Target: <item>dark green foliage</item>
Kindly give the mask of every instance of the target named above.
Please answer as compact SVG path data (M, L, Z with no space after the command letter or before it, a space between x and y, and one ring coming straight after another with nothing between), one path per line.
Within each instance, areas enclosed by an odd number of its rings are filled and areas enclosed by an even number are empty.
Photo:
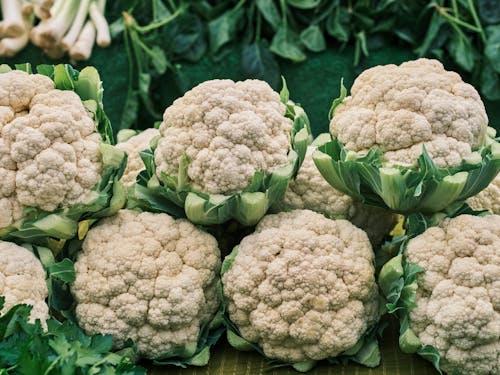
M118 352L112 352L112 338L108 335L87 336L76 324L69 320L62 323L52 318L47 321L47 330L43 329L40 320L33 323L28 323L31 307L24 305L17 305L4 314L0 316L0 375L29 375L36 374L59 375L71 375L97 374L108 375L146 375L146 370L134 364L136 359L136 352L133 346L129 346ZM0 310L3 306L4 299L0 296Z

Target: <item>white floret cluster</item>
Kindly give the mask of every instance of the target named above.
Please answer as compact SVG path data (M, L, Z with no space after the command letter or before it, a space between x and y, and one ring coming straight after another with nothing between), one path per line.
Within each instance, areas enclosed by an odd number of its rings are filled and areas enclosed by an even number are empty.
M438 350L441 357L440 365L443 370L450 374L457 370L462 374L479 375L500 374L500 253L500 216L494 215L483 217L462 215L455 218L443 221L439 227L432 227L409 242L406 254L408 262L421 266L425 271L419 276L415 308L410 311L410 326L424 345L432 345Z
M155 358L175 352L180 356L191 357L196 351L201 329L210 322L219 306L216 287L220 268L220 253L215 239L186 220L176 220L165 214L120 210L115 216L102 220L99 225L89 231L83 245L83 249L75 264L77 277L71 288L77 302L76 315L81 326L89 334L107 333L112 334L118 348L129 338L134 340L141 355L148 358Z
M3 309L0 312L0 316L14 306L20 304L24 304L32 306L30 317L31 323L39 319L44 327L46 321L49 317L49 308L45 301L48 295L48 290L45 282L46 274L39 260L29 250L10 242L0 241L0 296L5 298Z
M254 234L245 237L239 246L232 266L222 277L224 295L227 300L229 317L245 340L260 345L266 356L289 362L297 362L334 357L355 346L366 332L378 319L378 289L375 282L374 255L367 235L346 220L331 220L318 213L306 209L266 216L259 224Z
M485 138L488 120L484 106L478 93L472 85L463 82L458 73L446 71L440 61L427 59L420 59L403 63L399 66L393 65L378 66L366 70L357 77L351 89L351 94L336 109L330 124L330 132L350 150L363 153L375 146L381 148L384 153L384 160L389 164L408 166L416 165L417 159L422 153L423 145L438 167L451 167L459 165L465 157L471 154L473 149L482 145Z
M285 116L286 106L280 101L280 97L265 81L251 80L236 82L229 80L211 80L197 86L178 99L165 111L160 129L161 138L155 151L155 159L158 177L163 172L174 175L178 173L179 163L184 153L191 161L187 173L193 188L209 194L220 194L229 195L242 190L247 187L256 172L261 171L271 172L287 163L291 140L292 121Z
M99 147L102 141L100 134L96 130L94 121L85 108L77 94L71 91L62 91L54 88L54 82L46 76L16 71L0 74L0 179L2 183L0 189L0 228L7 227L23 217L23 207L34 207L47 211L63 208L86 202L92 197L92 191L101 179L102 162Z

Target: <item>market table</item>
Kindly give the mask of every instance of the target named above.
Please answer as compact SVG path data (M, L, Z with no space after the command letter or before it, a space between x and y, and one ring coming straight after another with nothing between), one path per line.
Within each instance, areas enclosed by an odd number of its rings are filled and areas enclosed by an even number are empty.
M345 366L339 365L329 365L325 363L321 363L307 374L312 375L434 375L438 373L430 363L416 355L405 354L400 351L398 345L397 323L392 319L387 319L389 323L380 342L382 357L382 364L377 368L371 369L352 363ZM191 368L183 369L172 367L160 367L148 366L151 375L256 375L260 374L273 375L287 375L300 374L289 367L283 368L268 369L266 360L255 352L240 352L231 347L224 336L212 350L212 356L208 366L201 368Z

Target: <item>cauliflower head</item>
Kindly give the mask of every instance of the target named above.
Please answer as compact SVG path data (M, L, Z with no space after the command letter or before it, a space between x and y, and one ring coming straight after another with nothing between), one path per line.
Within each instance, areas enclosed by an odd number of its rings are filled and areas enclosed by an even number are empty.
M149 128L131 137L125 141L117 144L116 147L123 150L127 155L127 164L121 180L124 185L128 187L132 186L136 181L137 176L145 167L139 153L149 148L151 140L155 137L159 135L159 131L154 128Z
M48 289L46 283L46 274L39 260L29 250L10 242L0 241L0 296L5 298L4 308L0 311L0 316L16 305L21 304L31 305L30 322L34 322L38 318L44 326L46 321L49 317L49 311L46 299L48 296Z
M291 180L283 200L277 207L284 210L297 209L306 209L321 213L331 218L342 218L347 219L366 232L372 244L379 244L382 240L384 236L388 234L396 222L394 213L375 207L367 206L349 196L335 189L324 179L314 163L312 155L315 150L315 146L309 146L304 160L301 167L298 172L295 179Z
M193 188L205 193L229 195L246 189L257 171L272 171L287 164L291 144L292 120L285 116L286 106L280 101L280 97L265 81L251 80L236 82L229 80L212 80L202 83L186 93L165 110L162 123L159 129L161 136L154 154L157 176L161 177L162 171L175 176L179 173L179 165L184 153L190 160L187 175Z
M424 146L436 165L443 168L456 166L476 148L484 144L488 120L484 106L476 89L463 81L457 73L445 70L440 61L423 58L403 63L399 66L393 65L379 66L366 70L357 77L351 89L351 96L346 97L341 104L336 107L330 125L330 132L349 150L363 153L376 145L384 152L384 161L389 164L408 166L415 166Z
M54 82L46 76L18 71L11 71L0 75L0 178L4 181L0 194L1 205L8 208L1 220L2 227L8 226L20 218L21 206L37 207L45 211L51 211L86 202L95 186L101 179L102 162L99 147L102 140L94 125L94 121L90 116L78 95L72 91L55 90Z
M487 187L478 194L468 199L466 202L472 209L480 211L481 210L487 210L494 214L500 215L500 173Z
M222 275L223 293L226 300L229 317L245 340L259 345L267 357L289 362L298 362L335 357L356 345L367 331L378 319L378 289L375 282L372 249L366 234L346 220L331 220L318 213L308 210L298 210L265 216L256 229L255 233L244 238L236 249L237 253L230 268Z
M423 345L431 345L437 349L441 357L440 364L443 370L450 374L457 370L460 374L475 375L500 374L500 216L494 215L481 217L466 215L462 215L455 218L444 220L439 227L431 227L422 234L409 241L406 253L407 262L418 265L425 270L417 278L416 306L410 311L410 326Z
M89 230L75 265L76 279L71 288L77 304L76 315L80 325L88 334L112 334L118 348L129 338L134 340L141 355L148 358L171 356L191 357L196 351L200 332L213 318L219 306L216 289L220 267L220 253L215 239L186 220L175 220L166 214L120 210L116 215L103 220L95 227Z

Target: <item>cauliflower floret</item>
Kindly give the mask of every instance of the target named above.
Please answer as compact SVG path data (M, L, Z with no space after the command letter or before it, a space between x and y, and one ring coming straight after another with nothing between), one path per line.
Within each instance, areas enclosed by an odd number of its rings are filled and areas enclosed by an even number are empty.
M39 260L28 250L11 242L0 241L0 296L5 297L5 303L0 315L6 312L15 305L22 304L31 305L30 322L39 319L44 327L49 316L49 311L48 306L45 301L48 296L48 291L45 279L46 277L45 272Z
M54 83L46 76L35 74L30 74L20 71L11 71L0 75L0 177L3 182L0 192L0 206L6 214L0 218L0 228L11 225L22 217L22 206L37 207L47 212L85 202L92 196L92 190L101 179L102 162L99 147L102 140L95 127L94 121L86 110L77 94L72 91L65 91L54 89Z
M336 356L353 347L378 319L378 290L375 283L372 248L366 234L346 220L331 220L318 213L306 209L266 216L257 227L255 233L244 238L239 246L237 254L231 267L222 277L224 295L227 300L229 317L239 330L243 338L261 346L266 356L284 361L297 362L308 360L319 360Z
M292 209L306 209L325 214L329 217L334 218L342 218L347 219L366 232L372 244L379 244L383 238L392 228L395 224L395 215L383 209L364 205L360 202L354 200L349 196L335 189L322 177L313 160L312 155L315 150L315 146L309 146L303 163L295 179L291 180L283 200L278 206L279 209L287 210Z
M118 347L122 346L127 338L134 340L142 357L155 358L173 351L182 352L182 347L186 356L194 354L201 328L212 319L219 305L216 288L220 266L220 253L215 239L185 220L175 220L166 214L142 213L121 209L115 216L102 220L100 224L90 230L83 244L83 251L75 262L76 279L71 289L77 303L76 315L81 326L88 334L112 334Z
M485 189L475 196L469 198L466 202L472 209L480 211L481 210L487 210L494 214L500 214L500 173Z
M394 65L378 66L364 71L355 81L351 89L351 96L347 97L336 109L330 124L330 132L351 151L366 152L369 148L377 146L385 152L384 159L386 163L415 167L424 145L438 167L450 167L459 165L463 159L484 142L488 120L483 103L474 87L464 82L457 73L445 70L439 60L419 59L403 63L399 66Z
M212 80L200 84L175 101L164 113L163 122L159 128L161 136L155 151L155 159L158 177L162 172L177 175L180 160L184 152L191 161L187 173L193 188L209 194L231 194L243 190L249 183L256 172L263 170L269 172L287 164L287 155L290 149L292 121L285 117L286 106L281 102L279 95L265 82L257 80L234 82L230 80Z
M419 338L423 345L432 345L438 350L441 356L440 364L443 370L450 374L457 370L464 374L473 375L488 375L500 373L500 258L498 250L500 246L500 216L494 215L482 217L462 215L455 218L444 220L440 226L430 228L409 242L406 254L408 262L421 266L426 271L417 278L418 286L416 298L416 306L410 313L410 326Z
M125 170L121 179L122 183L127 187L131 186L136 182L137 175L145 168L139 153L149 148L151 140L155 137L159 135L159 131L154 128L150 128L130 138L126 141L117 144L116 147L125 151L128 157L127 160L127 165Z

